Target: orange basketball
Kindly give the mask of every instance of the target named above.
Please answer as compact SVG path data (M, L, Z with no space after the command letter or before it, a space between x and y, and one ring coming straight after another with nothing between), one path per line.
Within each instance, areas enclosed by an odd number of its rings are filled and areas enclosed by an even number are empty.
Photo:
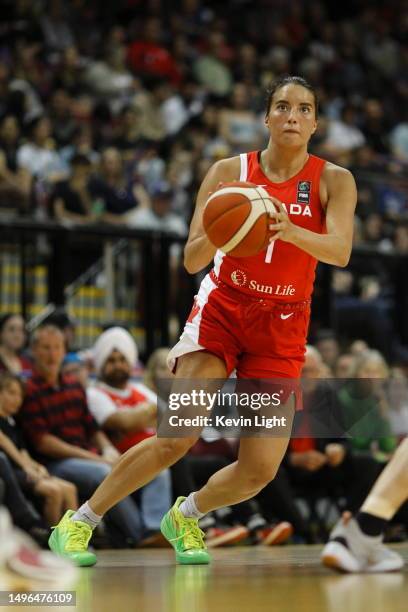
M268 213L276 210L268 194L264 188L249 182L240 182L239 181L224 184L207 199L203 214L203 225L206 233L212 244L224 252L236 257L246 257L255 255L267 247L269 238L272 234L268 229L271 219Z

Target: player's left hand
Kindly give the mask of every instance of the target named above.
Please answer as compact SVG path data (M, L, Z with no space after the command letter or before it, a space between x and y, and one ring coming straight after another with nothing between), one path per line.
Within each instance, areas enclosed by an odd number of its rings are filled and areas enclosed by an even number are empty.
M269 230L276 232L275 234L270 237L269 242L272 242L278 239L290 242L294 234L296 227L291 221L288 214L283 205L278 199L270 196L270 198L274 205L276 210L269 213L274 222L269 225Z

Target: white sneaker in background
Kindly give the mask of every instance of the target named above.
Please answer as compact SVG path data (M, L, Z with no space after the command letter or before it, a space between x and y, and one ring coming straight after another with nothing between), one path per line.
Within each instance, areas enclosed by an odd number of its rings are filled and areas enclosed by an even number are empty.
M354 518L347 520L341 518L330 534L329 542L325 545L321 554L322 563L329 568L351 573L362 572L374 573L379 572L387 572L400 570L404 565L404 560L400 555L384 545L382 541L382 536L367 536L360 529Z

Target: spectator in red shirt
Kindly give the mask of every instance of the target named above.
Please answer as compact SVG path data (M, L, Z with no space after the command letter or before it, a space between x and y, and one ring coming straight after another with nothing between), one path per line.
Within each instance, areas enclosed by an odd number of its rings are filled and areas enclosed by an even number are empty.
M167 50L163 47L161 42L162 36L161 23L159 19L153 17L147 20L145 26L143 39L132 42L128 49L128 61L134 72L144 75L149 75L168 78L174 85L178 85L181 80L181 75L178 67L174 59Z
M21 422L24 433L37 457L41 459L51 474L72 482L77 486L80 497L88 498L110 471L119 454L94 420L88 409L85 391L78 381L67 376L61 375L60 371L65 352L63 333L55 326L45 325L34 332L31 341L31 345L34 362L34 373L27 385L27 392L21 413ZM107 524L114 545L133 545L140 541L143 535L142 521L138 507L134 500L129 496L112 508L108 517ZM72 509L66 512L72 514Z

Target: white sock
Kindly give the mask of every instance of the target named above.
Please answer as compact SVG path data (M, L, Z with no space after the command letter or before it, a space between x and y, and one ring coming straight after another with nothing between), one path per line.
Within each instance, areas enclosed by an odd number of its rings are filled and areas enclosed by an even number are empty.
M71 518L71 520L76 521L81 521L88 524L93 530L101 521L103 516L95 514L86 501L75 513Z
M200 512L196 505L194 498L194 491L180 504L179 509L185 518L194 518L199 519L203 517L205 513Z

